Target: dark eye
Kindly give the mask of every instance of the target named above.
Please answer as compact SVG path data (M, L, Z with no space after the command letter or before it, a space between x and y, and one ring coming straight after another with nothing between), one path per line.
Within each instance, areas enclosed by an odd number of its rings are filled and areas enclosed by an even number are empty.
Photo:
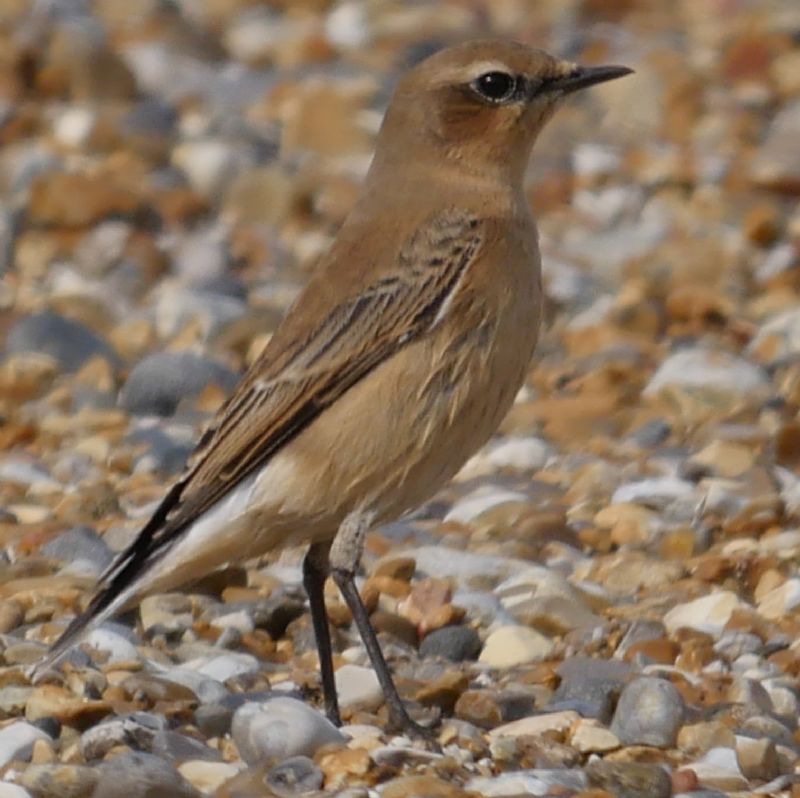
M511 75L507 73L499 71L493 71L481 75L473 82L473 86L476 91L485 98L493 102L502 102L510 99L514 94L516 87L516 79Z

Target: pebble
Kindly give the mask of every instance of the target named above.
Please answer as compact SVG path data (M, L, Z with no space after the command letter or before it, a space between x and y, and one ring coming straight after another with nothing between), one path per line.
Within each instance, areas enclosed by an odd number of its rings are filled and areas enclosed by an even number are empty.
M379 707L384 701L384 694L373 669L345 663L335 671L335 679L340 708L343 711L358 709L373 711Z
M201 793L191 784L171 765L158 757L143 752L133 752L119 755L97 767L98 779L92 798L200 798Z
M149 744L149 752L176 765L186 761L206 761L215 762L221 759L219 752L193 737L173 731L161 730L155 733Z
M647 677L641 677L631 682L622 692L611 725L610 729L625 745L646 745L665 748L674 746L678 731L685 718L685 705L680 693L672 683L662 679Z
M606 753L620 747L620 741L613 732L589 721L580 721L570 736L570 744L583 754L592 753Z
M219 332L243 317L247 310L247 304L239 297L230 296L228 292L220 292L213 287L208 288L203 286L189 287L167 283L159 291L154 310L156 332L161 339L169 338L188 328L196 327L204 341L210 340Z
M75 372L93 357L102 357L114 364L118 363L118 358L109 344L85 325L49 311L44 311L21 318L8 332L5 341L5 354L12 355L33 352L47 355L55 359L65 372Z
M81 798L92 795L98 780L98 774L93 768L74 765L44 764L34 764L27 768L21 777L21 784L31 792L37 798Z
M487 474L493 474L500 470L524 472L536 471L544 467L552 454L552 450L545 441L535 438L507 438L488 447L472 457L461 469L457 478L461 480L471 479Z
M28 721L33 722L48 718L56 718L59 722L81 728L96 723L111 713L111 705L103 700L89 700L75 695L70 691L57 685L47 684L35 686L26 703L25 716Z
M702 786L708 788L715 788L728 792L743 790L747 789L747 781L740 768L735 750L731 748L713 747L700 760L693 762L690 766Z
M486 798L499 798L506 795L510 798L523 795L544 796L567 792L575 792L585 789L588 780L583 770L555 769L533 769L501 774L493 777L477 777L470 780L466 786L467 790L471 790Z
M485 642L478 661L493 668L508 668L548 658L553 652L555 647L552 641L537 631L523 626L504 626L496 630L489 635Z
M322 714L296 699L279 697L259 703L246 703L234 713L231 729L232 737L243 760L252 765L269 758L284 759L297 755L312 756L322 746L332 744L346 744L346 738Z
M778 620L790 613L800 605L800 579L794 578L786 580L782 585L770 591L758 601L758 611L764 617L770 620Z
M473 578L478 577L496 582L524 571L530 567L530 563L515 558L488 555L442 546L423 546L403 551L403 556L415 559L418 573L442 579L454 578L467 583Z
M720 637L733 612L743 607L742 603L735 593L723 590L714 592L690 602L677 605L667 612L663 619L666 627L671 633L675 633L682 628L694 629L711 635L716 638Z
M4 718L18 716L24 714L25 706L33 688L28 686L13 685L10 685L0 688L0 715Z
M750 176L758 184L765 187L796 192L800 184L800 169L795 161L789 155L792 142L800 135L800 101L796 100L776 113L769 126L764 140L756 151L750 163Z
M135 712L127 715L115 716L86 730L80 737L80 750L83 757L89 761L103 758L112 748L122 745L141 750L148 751L156 734L166 728L167 721L163 716L142 712Z
M0 798L32 798L31 793L21 786L5 782L1 782L0 785Z
M0 730L0 768L14 760L29 760L35 741L40 740L50 741L50 736L36 726L23 721L16 721Z
M724 748L733 748L735 744L735 737L733 731L721 721L709 721L697 723L688 723L682 727L678 734L677 746L693 756L701 756L717 746Z
M432 632L425 637L419 647L419 654L423 657L440 657L453 662L471 661L477 659L482 647L480 637L474 629L468 626L447 626Z
M6 634L14 630L24 621L25 613L23 607L17 602L16 601L0 601L0 634Z
M139 604L139 615L143 630L147 633L158 634L173 634L185 632L193 623L192 603L190 597L177 593L157 594L145 597Z
M672 782L667 771L658 765L632 762L610 762L599 760L589 764L587 768L589 783L604 790L619 798L669 798L673 795Z
M597 672L592 673L592 665L586 667L585 678L578 674L573 675L574 671L562 676L561 683L553 695L549 708L555 710L576 710L583 718L593 718L607 724L611 719L612 708L622 689L622 681L614 678L604 678Z
M468 798L469 794L451 782L431 775L408 775L393 779L386 783L381 792L381 798Z
M217 680L191 669L184 667L171 667L159 671L159 675L167 681L188 688L204 704L212 704L228 697L228 690Z
M173 414L181 400L198 396L203 389L210 385L217 385L227 392L231 390L237 381L237 376L223 366L208 359L186 352L163 352L148 356L136 364L120 392L120 405L135 415L169 416Z
M85 638L85 643L90 647L106 654L105 664L131 663L139 661L141 656L136 645L127 638L108 628L102 626L91 631Z
M528 499L525 494L500 488L495 486L487 485L478 488L455 504L445 516L445 521L454 521L462 523L469 523L490 510L503 504L520 502L527 503ZM418 567L420 567L419 557L417 556Z
M178 766L178 772L193 786L202 793L213 795L224 783L233 778L240 772L240 767L234 764L224 762L200 760L188 760Z
M136 447L144 445L148 448L136 461L136 472L159 472L164 475L172 475L181 471L193 449L192 444L172 436L162 429L145 427L132 430L127 440Z
M663 362L644 389L644 396L655 396L667 387L677 387L711 392L715 391L737 397L765 397L769 384L765 374L761 369L745 360L722 352L705 349L687 349L672 354Z
M737 761L744 776L749 780L769 781L778 776L780 772L780 763L775 744L772 740L763 738L758 739L742 736L737 736L735 741Z
M226 690L223 694L197 708L195 718L197 724L208 737L221 737L229 732L232 719L236 710L247 703L258 703L277 696L275 691L255 691L239 693L228 693Z
M204 657L186 662L184 666L195 670L202 675L220 682L224 682L237 676L257 673L262 668L259 660L251 654L235 652L228 652L218 656Z
M113 558L113 553L100 535L89 527L79 526L66 531L44 544L41 549L42 555L69 562L73 568L78 564L90 573L99 575L110 563Z
M229 265L228 251L220 232L212 229L208 229L191 233L180 241L173 254L173 268L183 281L196 284L217 279L224 276Z
M324 774L312 760L305 756L292 756L268 770L263 781L277 798L287 798L321 789L324 779Z
M507 723L492 729L489 734L490 739L497 739L502 737L541 736L551 733L565 734L579 719L578 713L571 711L558 712L534 715Z
M643 504L649 507L664 508L675 500L684 498L691 495L694 490L694 484L684 480L668 476L664 477L641 480L623 485L616 489L611 498L612 506L627 503L634 503Z

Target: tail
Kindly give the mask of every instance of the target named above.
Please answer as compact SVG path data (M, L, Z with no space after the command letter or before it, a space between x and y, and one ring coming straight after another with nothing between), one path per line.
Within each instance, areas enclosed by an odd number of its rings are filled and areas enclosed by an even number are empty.
M27 673L33 684L40 679L57 665L59 661L72 647L80 642L88 633L122 608L122 604L127 600L127 596L123 594L117 597L114 586L110 585L97 592L86 609L70 622L66 629L52 646L42 660L38 661Z
M183 486L180 482L173 486L155 512L130 545L114 560L100 577L96 591L85 610L73 620L43 658L28 671L29 678L35 682L54 667L62 657L90 631L125 607L134 597L139 578L156 558L161 557L174 543L182 527L172 527L167 519L168 510L176 503Z

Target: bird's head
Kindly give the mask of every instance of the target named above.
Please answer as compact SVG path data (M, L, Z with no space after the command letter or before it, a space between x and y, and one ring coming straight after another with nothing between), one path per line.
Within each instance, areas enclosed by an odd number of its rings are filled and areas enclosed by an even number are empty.
M507 175L522 170L538 133L563 99L575 91L629 74L632 70L622 66L582 66L556 58L541 50L506 40L480 40L460 44L440 51L416 65L399 82L384 123L378 147L392 147L392 141L402 142L415 151L427 150L430 157L460 161L468 168Z

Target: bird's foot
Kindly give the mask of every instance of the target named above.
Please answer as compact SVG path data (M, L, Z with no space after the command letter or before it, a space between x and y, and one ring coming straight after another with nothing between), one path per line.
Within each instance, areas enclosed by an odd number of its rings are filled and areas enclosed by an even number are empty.
M390 709L389 720L386 727L388 732L398 734L404 734L415 740L420 740L428 744L438 748L438 736L433 726L429 726L423 725L412 719L404 707L400 709L394 708ZM434 719L433 723L438 726L438 719Z

